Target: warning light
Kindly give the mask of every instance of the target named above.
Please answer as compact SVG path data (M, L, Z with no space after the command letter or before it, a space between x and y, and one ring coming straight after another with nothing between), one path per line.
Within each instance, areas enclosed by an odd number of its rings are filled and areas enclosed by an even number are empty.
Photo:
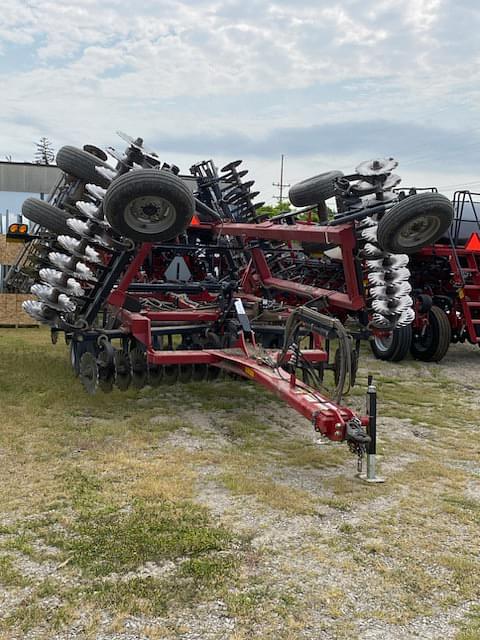
M465 249L471 251L476 252L480 252L480 237L478 233L474 231L470 237L468 241L465 246Z
M14 223L9 225L6 237L7 242L20 242L24 243L29 241L31 238L28 234L28 225L21 223Z
M14 224L10 224L8 230L8 234L26 234L28 231L28 225L24 224L16 223L12 223Z

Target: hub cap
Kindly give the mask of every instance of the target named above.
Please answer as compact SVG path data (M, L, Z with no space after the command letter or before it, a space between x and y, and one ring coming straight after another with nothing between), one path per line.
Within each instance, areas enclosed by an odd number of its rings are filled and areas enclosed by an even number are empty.
M141 196L130 201L125 209L125 221L133 230L143 233L153 234L160 233L169 228L174 224L176 217L176 211L172 204L167 200L163 198L154 196Z
M435 237L440 227L440 221L438 217L430 215L425 215L417 218L406 224L401 230L399 235L400 243L406 247L411 247L419 245L426 245Z

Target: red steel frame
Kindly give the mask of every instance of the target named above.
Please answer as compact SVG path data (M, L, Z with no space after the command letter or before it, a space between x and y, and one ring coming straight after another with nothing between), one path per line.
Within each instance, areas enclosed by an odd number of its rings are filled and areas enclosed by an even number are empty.
M231 349L215 349L172 351L161 351L154 349L152 341L150 312L134 313L122 309L120 312L123 326L128 333L145 345L148 364L160 366L167 365L206 364L216 366L255 381L279 396L298 412L311 421L316 431L334 441L343 441L346 436L346 422L357 416L353 411L330 400L318 391L310 388L298 380L293 379L287 372L279 368L271 368L260 362L247 349L241 350L241 340L238 347ZM304 350L301 355L313 362L326 361L325 350ZM360 418L363 425L368 426L368 415ZM193 321L197 320L194 310L191 314ZM269 351L269 355L274 356L276 351Z
M354 252L356 241L353 224L348 224L333 226L323 226L315 224L304 224L284 225L276 224L270 221L257 224L250 224L224 223L214 228L219 234L240 237L245 241L262 239L286 242L306 242L324 244L335 244L342 247L342 259L346 288L346 293L339 292L323 288L309 286L274 277L271 273L262 249L254 247L250 250L252 259L243 278L242 282L247 292L251 292L249 285L250 278L257 276L263 286L283 291L305 299L328 298L329 304L347 310L357 311L365 307L365 301L358 284L354 259ZM211 225L202 224L198 227L212 228Z
M256 358L252 347L251 354L243 333L234 349L214 349L170 351L156 350L153 345L152 332L152 322L158 321L175 323L184 322L198 323L215 321L220 313L215 310L208 310L142 311L136 314L123 308L130 285L139 272L154 244L145 243L141 247L118 284L108 297L108 304L116 309L126 335L131 335L146 347L147 364L159 366L197 364L213 365L255 381L279 396L313 424L315 430L333 441L343 441L346 437L346 426L348 421L358 416L351 410L337 404L280 368L270 367ZM252 238L303 240L326 242L342 243L345 255L348 293L342 294L309 286L303 297L319 297L327 295L339 306L350 309L357 309L363 307L363 300L356 283L353 255L355 239L351 228L346 225L333 228L313 227L307 229L305 225L291 225L284 227L266 222L258 225L234 224L222 224L218 230L222 234ZM297 284L269 276L262 252L253 249L252 258L265 286L276 286L301 296ZM313 362L327 361L328 356L322 348L302 351L302 356ZM365 427L370 423L367 415L359 418ZM278 352L269 351L269 355L274 358Z
M454 250L451 245L443 244L436 244L429 247L425 247L419 251L419 255L425 257L430 257L435 256L447 258L453 275L452 283L458 292L459 305L464 323L467 330L469 341L474 344L480 344L480 339L477 335L475 328L476 325L480 325L480 320L472 318L471 308L480 308L480 271L479 266L480 260L480 256L473 251L456 246ZM469 271L473 278L469 284L464 284L464 273ZM460 266L459 260L463 258L469 266L465 268ZM453 313L449 316L451 324L456 322L456 318ZM419 313L416 321L421 323L422 319ZM457 327L452 326L452 329Z

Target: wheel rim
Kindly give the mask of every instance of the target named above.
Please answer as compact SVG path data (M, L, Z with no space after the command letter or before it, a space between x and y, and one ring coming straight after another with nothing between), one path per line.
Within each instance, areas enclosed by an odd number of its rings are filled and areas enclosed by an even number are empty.
M176 219L176 211L172 204L167 200L163 198L155 196L143 196L132 199L125 208L124 217L125 221L130 228L138 232L151 234L160 233L171 227L174 223Z
M418 217L403 226L399 234L399 240L402 245L406 247L411 247L428 244L433 237L435 237L440 227L440 220L437 216L431 215L424 215L419 217Z
M374 335L374 341L375 345L378 351L387 352L391 348L393 341L393 332L388 335Z

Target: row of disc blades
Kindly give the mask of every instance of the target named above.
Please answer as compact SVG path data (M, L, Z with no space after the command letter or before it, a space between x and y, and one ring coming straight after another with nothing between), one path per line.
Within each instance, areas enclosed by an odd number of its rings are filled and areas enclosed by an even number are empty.
M85 352L81 355L79 366L79 378L87 393L94 394L98 389L107 393L113 390L114 386L124 392L131 386L136 389L140 389L147 385L154 387L161 385L171 385L177 382L185 383L216 379L222 371L217 367L205 364L186 364L154 365L147 363L146 352L141 346L135 346L129 350L116 349L109 343L105 343L99 347ZM77 348L74 342L71 348ZM167 348L172 351L172 346Z
M82 199L71 203L75 208L77 215L68 219L66 223L72 232L71 236L66 234L58 235L55 239L42 241L44 249L44 263L38 271L38 280L31 288L31 293L36 296L37 300L26 300L23 304L23 308L26 313L39 322L53 326L63 324L74 324L77 313L82 307L85 299L98 279L98 271L122 245L107 222L102 217L102 202L107 190L94 184L86 184ZM110 181L116 176L116 170L98 166L97 171ZM73 206L69 206L69 211L73 211Z

